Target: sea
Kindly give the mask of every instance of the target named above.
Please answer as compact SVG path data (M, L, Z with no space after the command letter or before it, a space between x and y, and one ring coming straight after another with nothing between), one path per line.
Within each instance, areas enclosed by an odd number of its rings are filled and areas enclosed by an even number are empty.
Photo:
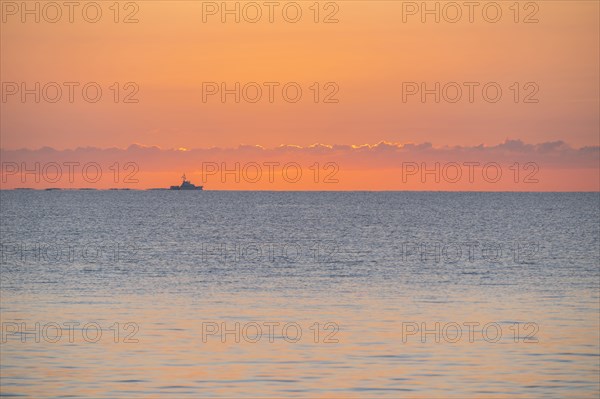
M0 397L178 398L287 397L312 398L597 398L600 394L600 193L385 192L330 192L5 190L0 192L1 239L0 308L2 339L0 346Z

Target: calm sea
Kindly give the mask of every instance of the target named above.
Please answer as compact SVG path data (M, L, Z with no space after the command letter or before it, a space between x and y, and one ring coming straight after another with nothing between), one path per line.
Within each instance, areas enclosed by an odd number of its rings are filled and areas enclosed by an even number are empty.
M600 197L598 193L466 193L78 191L1 191L1 396L52 397L413 397L597 398L600 392L600 264Z

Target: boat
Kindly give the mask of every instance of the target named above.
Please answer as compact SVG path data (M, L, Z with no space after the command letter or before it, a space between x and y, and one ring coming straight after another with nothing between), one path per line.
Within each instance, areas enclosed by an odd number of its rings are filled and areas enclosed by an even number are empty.
M182 177L182 181L181 185L177 186L170 186L170 190L203 190L203 186L197 186L193 184L188 180L186 180L186 176L184 173Z

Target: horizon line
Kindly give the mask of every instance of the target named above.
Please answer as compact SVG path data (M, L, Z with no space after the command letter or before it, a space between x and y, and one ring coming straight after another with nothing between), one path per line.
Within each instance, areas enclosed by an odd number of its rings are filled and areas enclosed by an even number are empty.
M500 190L496 191L478 190L245 190L241 189L235 190L222 189L208 190L188 190L194 192L284 192L288 192L307 193L311 192L318 193L334 193L371 192L375 193L379 192L406 193L498 193L600 193L600 190L592 191L588 190L582 191L534 191ZM146 191L189 191L187 190L172 190L168 188L147 188L143 189L129 188L41 188L20 187L8 189L0 188L0 191L137 191L141 192Z

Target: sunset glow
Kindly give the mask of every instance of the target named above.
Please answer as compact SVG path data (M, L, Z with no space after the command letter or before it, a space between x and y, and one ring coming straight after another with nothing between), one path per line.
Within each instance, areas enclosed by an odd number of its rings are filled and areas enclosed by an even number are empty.
M431 2L422 8L419 2L323 2L316 8L310 1L270 7L260 3L192 1L121 3L118 10L104 2L98 22L90 23L95 7L63 9L59 22L51 23L55 10L38 3L39 14L27 14L18 3L3 1L2 46L2 150L32 149L127 148L133 144L171 149L235 148L246 145L274 148L283 145L311 146L315 143L356 146L381 142L406 143L430 143L435 147L498 145L509 139L531 144L561 141L574 148L593 147L599 156L599 4L593 1L502 4L497 18L495 3L470 6ZM568 170L547 175L544 184L530 186L528 190L597 190L597 174L590 174L586 184L562 185ZM387 178L367 186L342 181L334 189L416 189L420 187L386 184ZM181 168L173 164L144 164L145 171L158 170L178 176ZM143 188L172 181L166 178L140 181ZM356 169L358 160L347 159L346 169ZM487 189L480 185L461 189ZM534 153L528 162L539 162ZM302 16L293 17L297 6Z

